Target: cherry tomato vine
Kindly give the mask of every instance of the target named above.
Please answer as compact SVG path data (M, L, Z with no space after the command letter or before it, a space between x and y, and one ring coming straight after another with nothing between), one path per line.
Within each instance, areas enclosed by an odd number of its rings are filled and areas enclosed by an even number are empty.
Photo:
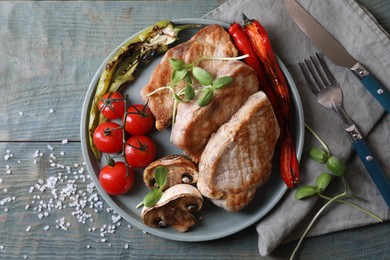
M156 154L156 146L154 141L146 135L153 127L155 118L146 104L137 104L127 105L128 96L124 97L118 92L112 92L105 95L99 103L99 109L103 115L109 120L118 119L122 120L120 124L112 121L107 121L100 124L95 130L93 136L93 140L94 144L98 150L106 155L107 165L102 168L99 174L99 181L104 190L111 195L120 195L125 193L133 187L134 179L134 168L143 168L150 164L155 158ZM114 161L116 157L125 159L122 161Z

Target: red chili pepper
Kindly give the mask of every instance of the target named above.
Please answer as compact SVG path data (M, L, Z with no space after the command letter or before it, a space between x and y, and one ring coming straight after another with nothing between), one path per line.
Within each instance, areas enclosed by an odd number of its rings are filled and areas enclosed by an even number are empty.
M242 55L249 55L249 57L245 58L244 62L251 67L256 71L259 84L261 90L264 91L270 101L270 102L273 107L275 111L278 107L277 102L276 95L267 76L265 72L264 67L257 56L247 35L241 25L237 23L234 23L230 25L228 32L234 41L237 48Z
M267 33L263 26L257 21L252 19L248 19L244 14L242 14L245 24L244 29L249 38L255 52L264 66L266 72L270 78L277 97L278 103L280 106L281 112L281 116L278 120L281 130L280 142L281 146L280 157L280 166L281 174L288 188L292 188L294 184L298 183L299 179L299 169L298 162L291 135L290 127L290 95L288 86L283 73L279 66L277 59L274 53Z

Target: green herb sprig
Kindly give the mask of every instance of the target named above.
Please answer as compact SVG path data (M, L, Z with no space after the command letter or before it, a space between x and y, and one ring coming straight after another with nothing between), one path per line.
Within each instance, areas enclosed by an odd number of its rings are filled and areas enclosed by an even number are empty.
M156 167L153 173L154 178L157 185L157 187L155 187L151 188L148 194L144 197L142 202L137 205L136 208L143 206L149 207L153 207L161 198L163 194L163 189L167 182L168 176L168 172L167 168L162 166L157 166L159 167Z
M306 130L307 128L319 142L322 146L322 148L314 148L310 149L309 154L310 158L319 163L326 164L326 166L329 171L323 172L317 177L314 185L306 185L298 188L295 193L295 198L298 200L313 196L317 196L328 201L320 208L307 227L302 235L290 257L290 259L294 259L304 239L311 228L320 216L327 208L330 205L334 202L342 203L353 207L381 222L384 222L381 218L358 205L346 199L347 198L365 201L365 200L349 193L347 182L345 177L345 173L347 169L346 165L339 159L335 156L331 154L329 149L325 142L305 123ZM326 196L324 192L332 180L337 178L341 178L343 182L344 188L343 192L333 197Z
M197 65L199 62L209 60L239 60L248 57L248 55L242 55L244 56L232 57L203 57L194 61L194 62L188 64L181 60L170 57L169 62L173 70L170 83L166 86L160 87L148 94L147 96L151 96L160 91L167 89L171 91L174 98L174 104L172 114L172 124L175 124L176 117L177 103L186 102L191 102L196 98L198 93L201 93L196 100L199 106L203 107L208 105L213 98L216 91L229 84L234 80L231 76L223 76L215 78L207 71ZM183 81L187 84L183 89L176 91L177 85ZM194 86L193 78L203 87L195 90Z

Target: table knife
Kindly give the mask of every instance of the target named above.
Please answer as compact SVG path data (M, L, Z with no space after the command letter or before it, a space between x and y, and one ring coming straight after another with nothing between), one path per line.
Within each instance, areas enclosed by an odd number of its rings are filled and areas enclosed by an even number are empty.
M295 0L284 0L287 10L289 14L298 26L309 38L332 62L340 66L346 67L352 71L358 76L364 86L368 91L382 106L387 112L390 112L390 92L385 86L358 61L350 55L342 45L328 32Z

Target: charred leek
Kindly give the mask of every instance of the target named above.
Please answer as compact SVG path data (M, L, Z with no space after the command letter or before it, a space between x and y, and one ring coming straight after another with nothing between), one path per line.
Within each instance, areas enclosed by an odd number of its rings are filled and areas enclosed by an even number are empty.
M187 25L175 26L171 21L163 20L147 28L123 44L107 63L103 71L97 84L89 115L89 137L90 147L98 160L100 157L100 153L93 144L93 132L98 125L105 120L97 108L97 104L100 98L107 93L117 91L130 82L134 80L137 70L149 63L154 57L167 51L172 43L178 40L178 33L184 29L198 27L198 25L191 24Z

